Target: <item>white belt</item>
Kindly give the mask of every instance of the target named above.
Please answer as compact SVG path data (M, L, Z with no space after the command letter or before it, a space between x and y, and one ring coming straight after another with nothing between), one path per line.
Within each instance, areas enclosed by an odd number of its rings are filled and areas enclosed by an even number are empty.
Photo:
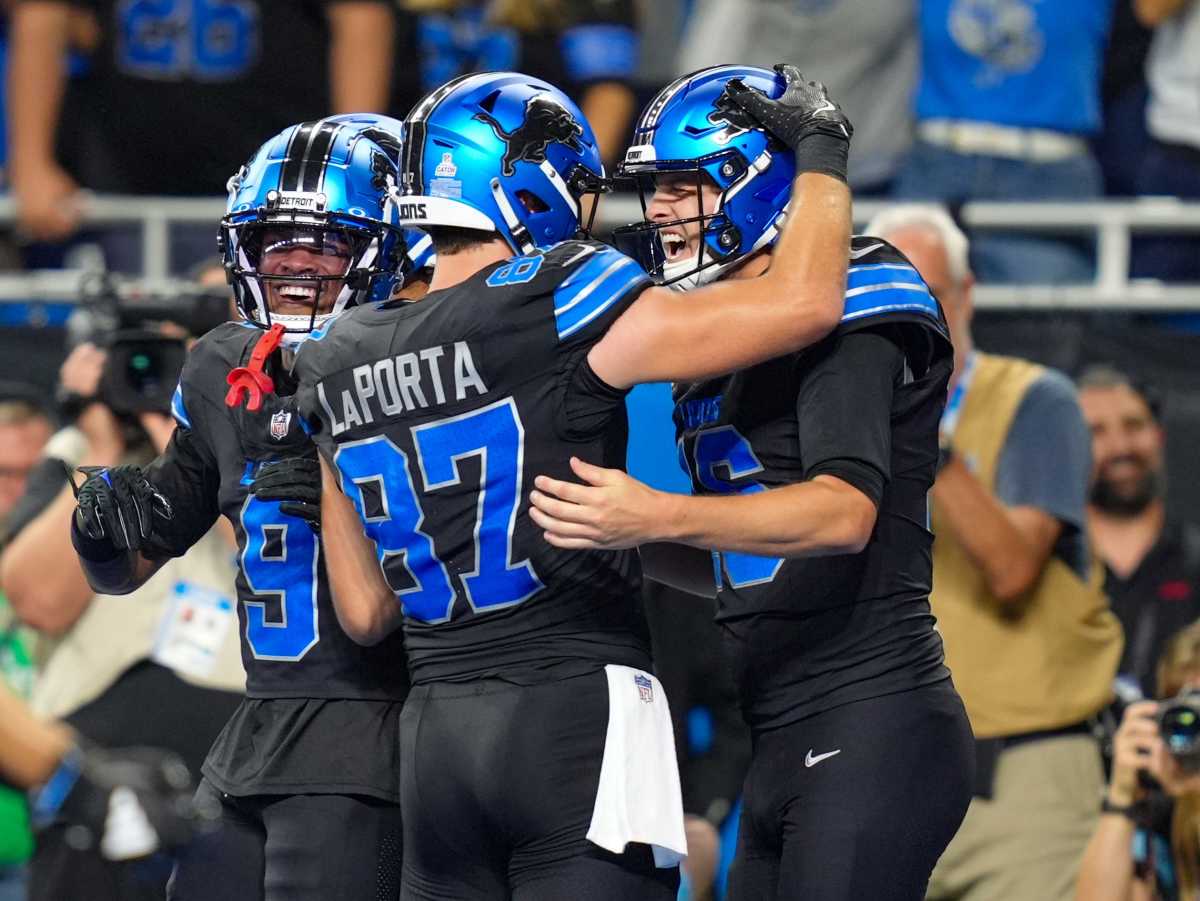
M1088 146L1084 139L1046 129L1032 129L961 120L933 119L918 124L918 137L928 142L964 154L995 156L1039 162L1051 162L1086 154Z

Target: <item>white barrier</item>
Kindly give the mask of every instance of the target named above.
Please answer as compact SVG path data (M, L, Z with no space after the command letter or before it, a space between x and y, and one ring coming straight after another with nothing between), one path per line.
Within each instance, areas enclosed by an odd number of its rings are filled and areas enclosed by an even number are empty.
M973 203L963 206L962 220L974 230L1004 229L1043 234L1095 235L1098 265L1095 283L1071 287L1029 286L982 286L975 299L980 308L1019 309L1121 309L1200 310L1200 287L1129 280L1130 240L1134 233L1200 234L1200 203L1185 203L1173 198L1142 198L1133 200L1086 203ZM171 224L210 224L214 227L225 209L223 200L215 198L129 197L88 195L84 203L83 222L90 226L137 224L142 229L143 275L150 282L166 280ZM0 275L0 301L70 302L74 300L82 273L58 271ZM603 199L597 221L603 228L640 219L642 211L636 197L613 196ZM855 204L855 220L859 227L889 203L872 200ZM0 196L0 222L12 222L16 216L13 198Z

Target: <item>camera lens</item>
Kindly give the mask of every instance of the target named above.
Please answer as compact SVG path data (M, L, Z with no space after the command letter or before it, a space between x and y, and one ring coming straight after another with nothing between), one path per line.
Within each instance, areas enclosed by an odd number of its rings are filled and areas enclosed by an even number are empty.
M1200 695L1187 691L1166 704L1161 711L1159 718L1160 732L1168 750L1181 766L1190 771L1200 770Z

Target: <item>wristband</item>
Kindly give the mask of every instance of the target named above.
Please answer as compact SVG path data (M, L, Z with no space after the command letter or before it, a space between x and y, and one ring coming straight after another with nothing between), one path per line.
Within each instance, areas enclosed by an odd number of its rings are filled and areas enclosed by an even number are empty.
M847 139L818 131L814 131L801 140L795 150L797 172L815 172L829 175L843 182L847 182L849 143Z

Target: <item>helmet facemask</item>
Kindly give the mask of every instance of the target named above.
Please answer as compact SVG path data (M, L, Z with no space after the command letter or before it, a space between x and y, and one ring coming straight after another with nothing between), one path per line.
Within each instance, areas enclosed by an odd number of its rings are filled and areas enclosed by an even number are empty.
M226 224L222 232L227 270L233 280L239 308L247 320L265 328L281 323L286 328L285 343L296 344L347 308L374 297L386 280L402 284L391 261L380 259L380 247L389 248L391 254L404 254L405 244L399 231L368 220L351 222L349 217L299 216L283 214L256 218L238 225Z
M700 160L659 161L623 167L621 178L634 181L641 204L644 221L615 229L612 236L617 247L640 262L651 277L660 284L682 291L690 290L716 280L760 247L743 250L742 232L726 213L727 202L748 186L758 172L735 154L723 154L719 157ZM666 220L651 218L651 207L663 179L669 179L682 191L694 191L695 215ZM681 256L687 245L697 238L694 253Z

